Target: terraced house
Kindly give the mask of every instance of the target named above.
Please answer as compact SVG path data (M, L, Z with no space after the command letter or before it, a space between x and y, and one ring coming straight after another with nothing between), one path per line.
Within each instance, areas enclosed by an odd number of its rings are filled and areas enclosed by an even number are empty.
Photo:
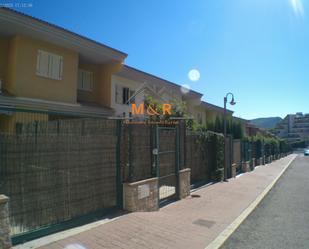
M107 116L113 114L111 107L111 76L118 71L127 55L109 47L50 24L5 8L0 8L0 63L1 93L0 104L8 107L8 111L1 114L1 129L12 128L19 119L24 119L46 120L50 118L46 115L38 114L34 117L24 114L23 116L10 112L9 107L20 108L30 108L38 110L53 112L56 114L89 115Z
M207 141L208 157L204 156L205 150L199 149L198 135L193 132L186 132L185 125L155 126L135 124L128 125L118 120L130 116L132 103L142 104L148 95L163 103L176 101L186 106L187 115L202 125L223 115L224 109L201 100L204 94L191 90L185 90L180 85L124 64L127 54L87 38L33 17L5 8L0 8L0 179L1 193L9 197L9 218L10 228L4 231L6 238L11 237L14 245L101 217L112 210L145 211L156 210L165 203L183 198L190 193L190 183L199 184L208 182L222 171L222 162L216 158L214 151L222 145L223 138L221 134L211 133L211 140ZM228 110L228 115L232 116L233 112Z
M105 117L114 115L121 116L130 111L130 105L127 101L134 92L145 83L152 88L154 92L169 100L173 99L185 101L188 107L188 112L200 123L205 124L207 117L212 118L223 113L223 109L201 101L202 94L191 90L187 94L183 94L179 85L150 74L128 66L123 66L127 54L87 38L46 22L6 8L0 8L0 74L1 86L0 105L3 107L0 114L0 129L4 131L15 131L20 120L27 121L36 121L49 120L66 116L96 116ZM38 114L32 114L13 111L13 109L28 109L36 110ZM144 94L140 94L134 100L141 103L144 99ZM55 115L46 115L46 111Z

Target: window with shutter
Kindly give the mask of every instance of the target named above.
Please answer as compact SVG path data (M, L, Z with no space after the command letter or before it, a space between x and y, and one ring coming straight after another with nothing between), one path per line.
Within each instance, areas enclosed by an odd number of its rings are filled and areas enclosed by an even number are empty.
M62 79L63 65L63 57L58 55L47 52L42 50L38 50L37 61L37 65L36 74L40 76L49 78L57 80L61 80Z
M122 104L127 104L128 106L129 102L128 104L129 96L129 88L125 87L123 87L123 93L122 98L123 100Z
M115 85L115 101L117 104L121 104L128 105L133 102L135 102L135 97L133 97L135 93L135 91L130 89L131 88L126 87L118 86L120 85Z
M79 69L78 74L78 89L81 90L88 91L92 91L94 86L94 79L93 72L90 72L85 70Z
M122 104L122 87L118 85L115 85L115 102L118 104Z

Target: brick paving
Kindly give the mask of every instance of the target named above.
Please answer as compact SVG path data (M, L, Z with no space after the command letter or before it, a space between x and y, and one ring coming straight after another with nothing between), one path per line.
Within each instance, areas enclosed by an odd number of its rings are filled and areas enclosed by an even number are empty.
M193 193L201 197L190 197L166 206L155 212L146 212L130 213L110 222L75 235L49 244L39 248L42 249L125 249L160 248L195 249L204 248L212 241L231 223L239 216L242 211L250 205L256 198L278 175L286 165L296 155L290 155L265 166L260 166L253 171L236 178L230 180L226 183L217 183L203 188Z

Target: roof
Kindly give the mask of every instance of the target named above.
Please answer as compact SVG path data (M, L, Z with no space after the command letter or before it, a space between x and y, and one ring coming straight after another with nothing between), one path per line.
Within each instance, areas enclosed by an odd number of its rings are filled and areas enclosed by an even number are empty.
M65 47L69 49L78 51L83 56L87 59L87 56L97 60L100 62L100 55L103 58L118 61L123 61L127 56L127 54L118 50L96 41L58 26L45 21L9 8L1 7L0 10L0 34L2 35L11 36L17 34L21 34L30 36L36 39L44 40L51 43Z
M12 97L8 96L0 95L0 109L12 112L17 111L30 111L51 114L84 117L107 117L112 116L114 112L113 109L96 105L89 105L86 103L76 103L78 104L63 103L34 99L18 97Z
M224 108L208 103L209 102L202 101L201 104L201 106L211 110L223 113L224 112ZM228 109L227 108L227 113L232 115L233 113L233 111L232 111Z
M177 88L175 89L180 90L181 86L177 84L159 77L149 73L140 70L127 65L124 65L122 69L118 72L117 71L116 75L139 81L152 81L156 83L163 84L167 84L172 87ZM204 95L200 93L192 90L187 94L190 96L199 98L203 96Z

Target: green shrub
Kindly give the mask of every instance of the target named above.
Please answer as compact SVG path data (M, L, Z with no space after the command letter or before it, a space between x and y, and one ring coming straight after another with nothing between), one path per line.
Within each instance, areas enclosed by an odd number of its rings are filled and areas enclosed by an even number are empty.
M207 160L210 165L211 174L213 179L214 180L218 180L218 181L222 180L223 175L224 161L224 138L222 134L209 131L204 127L199 127L197 131L194 132L198 135L198 142L200 143L200 147L203 152L203 154Z

